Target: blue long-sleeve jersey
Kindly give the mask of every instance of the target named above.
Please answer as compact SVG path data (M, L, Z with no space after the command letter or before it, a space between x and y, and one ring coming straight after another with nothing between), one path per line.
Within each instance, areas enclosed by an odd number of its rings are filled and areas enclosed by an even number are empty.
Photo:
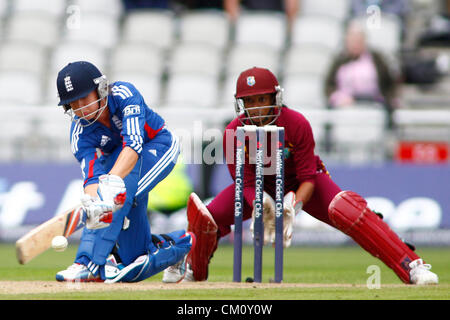
M133 149L139 155L141 154L143 145L155 137L164 127L164 121L161 116L147 106L142 96L139 92L131 83L118 81L112 84L111 91L107 98L111 128L109 128L97 121L89 126L82 126L89 123L85 120L75 117L77 121L74 121L71 126L70 139L72 152L81 165L84 182L84 186L98 182L98 177L103 174L107 173L100 162L101 157L110 153L118 147L123 148L127 146Z

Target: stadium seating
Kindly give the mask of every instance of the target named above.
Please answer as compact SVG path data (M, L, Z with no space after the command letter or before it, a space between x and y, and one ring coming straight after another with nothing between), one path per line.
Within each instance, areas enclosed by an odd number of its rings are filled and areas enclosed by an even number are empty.
M313 15L303 16L301 15L297 17L292 30L291 39L292 45L322 45L336 52L341 48L342 44L344 30L341 21L320 15Z
M88 0L70 0L70 5L78 7L82 13L95 14L103 14L108 15L116 19L116 20L120 18L123 13L123 5L121 0L94 0L96 1Z
M197 44L190 44L184 43L173 48L168 65L168 70L169 74L180 73L192 73L209 75L218 79L219 75L222 70L222 62L223 60L222 51L215 47L207 44L195 43Z
M348 17L350 9L351 0L336 0L332 1L326 0L301 0L301 7L299 11L299 15L305 16L314 15L321 15L331 17L337 19L341 21L345 21Z
M277 50L260 44L236 44L230 48L227 61L226 60L225 73L227 75L233 75L238 74L244 70L255 66L267 68L276 74L279 74L280 66L280 57Z
M2 151L0 154L0 161L30 161L30 159L36 162L49 160L62 162L73 161L73 155L70 151L69 129L71 124L70 119L63 111L61 107L51 106L32 106L28 104L21 104L12 106L4 106L2 109L3 116L9 120L1 123L0 130L0 136L7 136L9 139L0 139L0 147Z
M24 13L28 12L32 13L34 12L39 13L39 12L48 14L53 16L56 18L61 18L65 13L67 4L65 0L15 0L11 2L11 10L13 14L18 13Z
M165 103L170 104L184 104L188 108L212 108L217 103L218 91L217 79L213 76L201 75L194 73L188 73L184 74L180 73L176 73L171 75L168 80Z
M49 48L56 44L60 37L60 21L51 14L40 12L19 12L10 16L5 27L5 31L4 39L11 41L24 41L29 42Z
M32 72L41 75L46 71L46 52L42 47L28 42L16 41L3 43L0 49L0 71L17 71Z
M386 137L386 114L382 105L357 105L353 107L345 109L338 109L330 111L329 118L329 122L331 126L331 135L332 139L331 143L334 149L334 152L338 158L347 160L356 163L375 161L381 161L385 159L386 147L385 139Z
M323 144L325 143L326 135L326 126L329 122L329 111L321 108L311 108L295 107L291 108L299 112L305 116L308 120L311 126L316 144L317 151L321 154L323 150Z
M276 12L254 11L243 11L236 23L235 38L235 42L237 45L244 44L256 44L279 51L283 49L286 43L287 37L287 23L284 14Z
M40 108L38 120L39 120L40 132L43 136L56 140L61 143L63 143L67 146L69 146L69 130L71 123L71 118L66 114L64 112L62 107L55 106L51 106Z
M228 44L230 39L230 28L228 20L223 11L215 10L191 10L182 14L179 19L179 35L180 43L199 43L208 44L216 47L221 50L224 50Z
M7 137L7 139L0 139L0 147L2 151L0 154L0 161L6 162L9 161L17 161L18 157L17 153L18 143L29 131L29 125L31 121L31 112L27 112L31 107L28 105L14 105L6 106L2 90L0 93L0 101L2 105L2 116L9 121L2 121L0 128L0 137ZM4 77L0 74L0 85L4 81Z
M145 10L141 11L135 11L126 15L122 32L122 42L130 42L142 44L147 44L155 46L161 49L168 49L173 45L175 38L175 34L174 13L168 10Z
M331 150L344 159L366 160L383 135L385 121L382 108L355 110L328 110L324 89L325 77L335 54L343 47L345 23L350 16L350 0L302 0L300 9L291 30L287 30L286 16L282 13L242 10L239 19L233 25L223 10L170 10L148 9L125 11L121 0L0 0L0 108L23 105L53 110L58 101L55 83L57 72L70 61L86 60L95 64L112 81L120 80L133 83L143 95L146 103L168 117L167 122L186 127L181 124L196 118L210 126L222 126L225 119L234 116L233 110L234 96L237 77L243 70L255 66L268 68L275 73L284 89L284 100L287 105L304 113L310 121L319 148L329 133L335 139L337 150ZM394 69L400 70L400 50L402 46L402 26L399 18L383 13L379 25L373 25L365 16L358 19L366 28L368 45L382 52ZM394 134L410 137L444 138L448 131L443 124L436 124L428 117L428 123L410 124L408 110L394 111L394 119L400 127ZM448 90L435 91L428 99L423 92L414 87L416 94L412 95L405 91L404 103L411 108L448 108ZM42 134L62 146L64 142L51 134L67 129L40 119ZM14 152L0 138L0 144L8 156L14 157ZM351 143L360 147L354 154L348 151ZM371 123L365 123L364 115L372 117ZM333 126L333 131L326 132L325 125ZM31 118L23 120L30 127ZM53 117L50 110L44 117Z
M0 19L4 19L4 18L6 14L9 10L9 0L0 0Z
M88 12L82 14L82 19L78 25L68 26L64 29L65 31L62 40L69 42L75 41L80 42L87 42L94 46L98 46L105 49L110 49L115 46L119 39L119 24L117 19L112 16L105 14L86 13Z
M43 100L42 103L49 106L55 106L59 103L59 99L56 84L56 74L51 74L55 76L48 76L45 82L44 81L45 86L43 90L44 94Z
M90 42L76 41L67 42L62 42L52 50L49 62L49 76L56 77L57 72L70 62L77 61L89 61L96 65L104 73L108 65L105 50L101 47L92 45Z
M118 45L111 51L111 55L109 60L110 72L113 74L119 72L142 72L148 75L149 74L153 76L161 77L164 71L166 62L161 50L151 45L132 43L122 43Z
M303 73L316 74L325 77L333 60L334 52L326 47L317 45L296 45L289 48L286 53L282 65L283 75L286 76L294 74Z
M234 95L236 91L236 82L238 78L239 74L235 73L236 74L231 74L227 75L220 87L221 87L220 93L219 96L219 103L229 105L230 107L234 105L235 100Z
M283 81L284 95L283 93L284 100L288 106L296 106L304 109L307 108L311 108L318 109L325 108L326 104L324 93L324 85L322 76L315 74L310 74L306 73L302 74L301 73L285 76Z
M421 110L405 109L394 110L393 119L396 124L396 134L400 139L412 141L447 141L450 136L450 113L448 109L423 109Z
M40 76L33 72L15 71L4 71L0 73L0 95L0 103L10 105L35 105L41 103L42 99L42 80Z

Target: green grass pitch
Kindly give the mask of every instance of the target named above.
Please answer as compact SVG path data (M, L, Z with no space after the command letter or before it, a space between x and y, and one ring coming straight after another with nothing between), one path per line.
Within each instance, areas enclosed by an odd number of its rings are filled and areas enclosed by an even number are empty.
M0 244L0 299L51 299L112 299L153 300L157 299L172 300L235 300L306 300L349 300L450 300L450 247L428 248L417 249L417 253L432 265L432 270L439 275L440 284L432 286L420 286L404 285L389 268L357 246L333 247L310 247L298 246L289 248L284 251L284 276L283 285L269 284L269 279L273 277L274 250L268 247L264 248L263 285L248 283L235 285L232 281L233 246L221 245L215 254L210 266L210 274L208 283L197 283L195 287L184 286L180 284L161 284L162 273L138 284L112 284L113 290L105 290L105 284L83 284L79 287L57 283L54 279L56 273L70 265L76 252L77 245L72 243L65 252L59 253L49 250L26 265L21 265L16 261L14 244ZM253 275L253 248L248 246L243 248L243 265L242 280ZM371 274L366 269L373 264L380 268L380 289L369 289L366 284ZM32 285L34 289L27 292L26 287ZM55 286L55 290L45 290Z

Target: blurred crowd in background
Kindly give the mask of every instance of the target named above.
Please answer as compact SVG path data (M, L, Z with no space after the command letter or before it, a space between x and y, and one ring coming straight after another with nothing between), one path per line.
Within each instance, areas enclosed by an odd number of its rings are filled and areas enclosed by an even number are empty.
M110 81L130 81L140 90L149 106L161 114L173 130L192 133L193 123L201 123L203 129L222 129L234 115L234 93L236 79L240 72L252 66L266 67L276 74L284 90L284 104L303 112L311 123L321 157L330 162L379 162L395 160L405 162L449 163L450 121L450 0L123 0L0 0L0 107L3 111L0 120L0 161L4 163L20 161L31 162L73 162L69 142L69 120L57 106L56 73L71 60L87 60L97 65ZM192 189L192 185L174 182L174 186L185 187L182 199ZM203 139L201 134L191 139Z

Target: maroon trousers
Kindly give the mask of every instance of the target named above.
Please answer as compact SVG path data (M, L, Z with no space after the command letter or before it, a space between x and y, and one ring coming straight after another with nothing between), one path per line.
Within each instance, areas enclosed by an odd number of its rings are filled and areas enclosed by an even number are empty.
M341 190L331 179L326 173L318 173L316 177L314 193L303 209L304 211L323 222L333 226L328 214L328 206L333 199ZM234 224L234 191L235 187L234 183L227 187L215 197L207 207L218 226L221 238L230 232L230 226ZM251 218L254 196L254 188L244 188L244 197L243 220ZM275 197L271 192L266 190L273 198ZM291 191L297 190L285 190L285 194Z

